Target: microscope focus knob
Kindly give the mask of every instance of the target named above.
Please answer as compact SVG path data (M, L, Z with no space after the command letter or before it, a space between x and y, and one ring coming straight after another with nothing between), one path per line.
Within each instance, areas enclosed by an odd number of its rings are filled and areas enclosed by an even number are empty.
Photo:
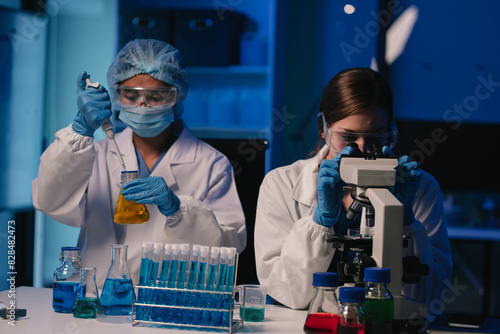
M419 259L415 256L407 256L403 258L403 274L402 281L403 283L414 284L419 282L421 276L427 276L429 273L429 266L426 264L421 264Z

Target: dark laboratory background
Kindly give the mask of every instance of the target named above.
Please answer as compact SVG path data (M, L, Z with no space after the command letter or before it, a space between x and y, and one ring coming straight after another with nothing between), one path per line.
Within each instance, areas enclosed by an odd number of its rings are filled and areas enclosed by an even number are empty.
M240 256L238 283L256 282L253 246L253 228L258 187L265 173L272 169L306 157L316 144L318 103L324 86L339 70L357 66L377 68L390 82L395 98L395 116L400 135L396 153L408 155L439 180L445 201L444 216L448 225L454 260L452 288L448 297L434 305L445 311L500 316L500 290L497 283L500 230L500 191L497 162L500 126L500 2L493 0L394 1L364 0L329 1L245 0L138 1L130 0L44 1L0 0L0 253L0 272L7 273L7 221L16 220L16 285L50 287L53 271L58 261L60 247L75 244L78 230L56 222L33 209L31 199L31 181L36 177L40 154L53 141L55 132L71 123L76 113L75 82L79 72L87 70L94 80L106 84L106 72L117 51L129 40L137 38L155 38L169 42L179 49L187 66L190 89L185 105L184 119L197 135L227 155L233 164L238 188L247 219L248 247ZM7 281L1 278L0 290L7 289Z

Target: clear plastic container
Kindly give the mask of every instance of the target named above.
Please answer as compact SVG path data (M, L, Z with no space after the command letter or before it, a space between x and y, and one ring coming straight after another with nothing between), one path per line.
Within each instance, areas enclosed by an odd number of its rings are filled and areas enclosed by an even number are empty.
M80 247L62 247L61 250L60 262L53 275L53 308L55 312L64 313L71 313L74 302L77 296L78 288L80 281Z
M124 197L120 192L115 213L114 218L115 223L122 224L140 224L146 222L150 219L150 215L145 204L136 203L135 201L127 201ZM138 171L121 171L121 183L122 185L128 182L139 178L139 174Z
M303 328L304 332L309 334L320 333L337 333L337 328L339 320L338 309L338 299L335 291L339 284L338 281L338 273L323 272L313 273L313 285L316 290L310 305L305 323Z

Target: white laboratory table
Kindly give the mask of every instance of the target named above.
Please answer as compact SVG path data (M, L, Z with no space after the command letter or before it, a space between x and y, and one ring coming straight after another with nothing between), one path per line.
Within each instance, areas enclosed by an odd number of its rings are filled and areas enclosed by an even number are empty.
M15 326L9 325L9 320L0 319L0 333L13 333L62 334L83 334L88 333L97 334L101 333L110 334L145 333L191 334L202 333L228 333L223 331L211 332L188 329L175 329L163 327L161 328L142 325L132 326L131 322L115 324L100 322L94 319L81 319L75 318L70 314L55 313L52 308L52 289L48 288L18 287L15 291L15 305L19 308L27 309L27 316L14 321ZM282 306L272 305L266 305L265 318L264 322L244 322L244 326L235 333L267 333L271 334L285 333L289 334L298 333L303 333L303 326L307 313L306 311L293 310ZM11 302L7 291L1 291L0 300L5 304ZM5 308L3 304L0 308Z

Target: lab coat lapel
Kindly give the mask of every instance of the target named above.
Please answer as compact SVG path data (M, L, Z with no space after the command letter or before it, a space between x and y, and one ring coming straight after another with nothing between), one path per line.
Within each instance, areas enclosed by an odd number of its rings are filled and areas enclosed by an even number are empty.
M184 123L184 127L179 137L169 149L165 155L153 171L151 175L154 176L159 176L163 177L168 187L174 191L178 191L177 182L172 171L172 166L174 165L194 163L196 156L197 146L198 140L187 127Z
M325 145L316 156L305 161L305 165L298 177L293 185L293 188L291 196L297 202L310 207L312 211L316 207L317 203L317 178L319 170L319 165L328 152L329 151Z

